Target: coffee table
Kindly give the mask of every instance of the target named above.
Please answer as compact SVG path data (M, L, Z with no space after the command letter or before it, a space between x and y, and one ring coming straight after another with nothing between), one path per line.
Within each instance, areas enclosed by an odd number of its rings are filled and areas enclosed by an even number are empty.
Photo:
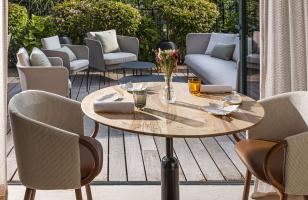
M99 123L118 129L138 134L142 134L162 137L166 137L166 156L162 158L161 167L161 196L161 200L179 200L179 166L178 161L173 154L173 138L178 137L188 138L199 137L210 137L231 134L235 134L239 132L247 130L256 125L264 118L264 109L258 102L246 96L242 96L243 101L237 112L225 117L214 116L202 110L202 106L206 103L219 103L221 99L224 95L209 95L203 94L197 97L189 94L187 83L173 83L177 99L174 104L165 104L160 101L159 95L162 83L151 83L142 83L148 90L147 104L145 109L142 111L137 110L131 114L99 113L94 112L93 106L93 102L104 95L117 92L119 96L127 98L132 98L132 94L125 91L118 86L112 86L94 92L85 97L81 104L82 109L85 114L96 122L96 130L97 132Z
M150 74L152 74L152 69L156 67L156 65L155 64L151 62L137 61L131 61L133 62L128 62L120 64L120 68L124 69L123 70L124 77L126 73L125 70L126 69L131 69L133 70L133 74L139 75L138 74L138 70L140 71L140 75L142 75L142 72L145 68L146 69L150 70ZM135 72L136 70L136 74Z

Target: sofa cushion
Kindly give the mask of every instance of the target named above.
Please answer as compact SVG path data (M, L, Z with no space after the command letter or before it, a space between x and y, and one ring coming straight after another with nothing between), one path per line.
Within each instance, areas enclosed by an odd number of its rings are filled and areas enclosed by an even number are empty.
M237 66L236 62L232 61L233 60L228 61L220 59L215 58L208 55L200 54L188 54L185 58L185 63L205 82L210 83L208 84L223 85L228 85L232 86L233 89L236 89L237 83Z
M20 48L17 54L17 57L19 65L24 66L31 66L30 59L29 55L25 48L21 47L23 48Z
M44 38L40 41L42 41L42 44L44 49L53 50L61 48L61 46L60 41L58 36L51 36L53 37Z
M108 53L117 52L120 50L119 45L117 39L116 31L114 30L107 30L109 31L104 31L96 33L95 32L95 37L101 42L103 49L104 53Z
M235 48L235 44L227 44L217 43L213 49L211 55L213 57L225 60L229 60L231 59Z
M39 49L35 47L34 47L30 56L30 62L32 66L52 66L47 56Z
M234 41L236 37L236 34L230 34L216 33L212 33L211 36L208 46L205 53L206 55L210 55L211 54L213 49L217 43L232 44L234 44Z
M114 65L137 60L137 56L135 54L123 52L115 52L117 53L112 53L104 54L104 58L106 66L107 65Z
M75 60L71 62L70 63L70 69L73 71L79 71L87 68L89 64L89 61L85 59L80 59L82 60Z
M61 47L63 48L56 49L56 51L65 52L69 57L70 62L76 60L77 60L77 58L73 51L68 47L66 46Z

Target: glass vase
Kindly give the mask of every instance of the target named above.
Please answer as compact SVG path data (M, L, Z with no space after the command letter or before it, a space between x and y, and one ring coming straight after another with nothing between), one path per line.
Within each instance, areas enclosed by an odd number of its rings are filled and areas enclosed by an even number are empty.
M161 95L161 101L164 103L175 103L176 99L176 96L174 88L172 84L172 76L170 77L165 76L165 81L163 85L162 84Z

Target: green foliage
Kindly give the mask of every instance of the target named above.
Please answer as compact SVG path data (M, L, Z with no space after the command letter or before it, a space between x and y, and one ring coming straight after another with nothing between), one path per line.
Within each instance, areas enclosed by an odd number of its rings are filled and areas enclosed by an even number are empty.
M57 23L58 30L61 35L67 35L71 37L74 42L79 43L83 43L83 39L86 37L86 33L90 31L99 31L112 29L116 29L118 34L129 35L134 35L138 29L141 19L141 17L137 9L134 8L128 4L118 2L103 0L95 1L85 0L83 1L69 1L59 4L54 7L53 15L56 25Z
M165 21L166 21L169 39L175 42L178 46L179 52L182 57L185 53L185 41L187 33L196 32L206 32L210 31L213 25L214 25L219 14L216 4L212 3L207 0L155 0L154 5L160 10L158 11L162 16Z
M25 48L29 51L31 51L33 47L37 47L40 48L41 46L41 38L48 37L58 34L56 32L56 27L55 27L51 17L49 16L44 17L40 16L37 16L33 15L31 20L29 22L27 28L27 30L22 40L22 43Z
M136 34L139 40L140 45L139 58L141 60L150 61L154 61L154 55L153 51L155 48L160 39L159 31L151 18L144 16L141 21L138 32Z
M8 22L8 28L9 34L11 34L10 46L9 53L9 63L15 63L16 61L15 54L19 47L20 47L21 37L25 31L28 21L28 16L26 8L17 4L9 3Z

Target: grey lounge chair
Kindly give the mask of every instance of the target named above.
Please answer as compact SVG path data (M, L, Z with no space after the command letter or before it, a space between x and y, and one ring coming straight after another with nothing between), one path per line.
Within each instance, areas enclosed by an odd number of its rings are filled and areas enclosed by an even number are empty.
M87 69L87 91L88 89L89 67L89 50L87 46L83 45L79 45L61 44L58 36L52 36L54 37L50 37L41 39L43 48L42 51L49 57L59 57L63 60L63 64L69 71L70 75ZM69 60L69 57L67 53L58 50L64 46L68 47L76 55L77 59L72 61Z
M89 66L95 69L104 73L104 85L105 83L105 79L106 71L112 70L120 68L120 64L127 62L133 61L137 61L138 57L139 49L139 41L137 37L121 36L117 35L117 40L120 48L120 52L108 53L104 53L102 45L100 41L95 38L95 32L88 32L87 35L86 42L89 48Z
M29 56L25 48L20 48L17 54L18 64L17 62L18 75L19 73L21 87L23 91L28 90L40 90L49 92L57 94L63 96L67 97L69 95L69 91L71 84L69 78L69 73L67 69L63 65L62 59L58 57L47 57L52 65L53 66L31 66Z

